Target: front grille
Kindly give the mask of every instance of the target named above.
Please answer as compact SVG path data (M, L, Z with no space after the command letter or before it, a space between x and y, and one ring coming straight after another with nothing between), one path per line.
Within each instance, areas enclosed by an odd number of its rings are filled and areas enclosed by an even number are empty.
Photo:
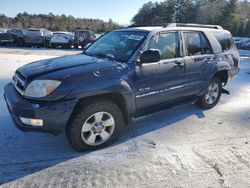
M21 74L18 72L17 71L13 77L13 84L18 92L22 95L24 94L24 93L25 77Z

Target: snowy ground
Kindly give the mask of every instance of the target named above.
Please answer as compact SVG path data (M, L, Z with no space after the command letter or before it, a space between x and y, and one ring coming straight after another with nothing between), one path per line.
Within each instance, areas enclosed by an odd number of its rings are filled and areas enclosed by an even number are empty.
M220 103L214 109L203 111L192 104L188 104L176 107L133 121L129 126L128 131L124 133L118 142L111 146L97 151L81 153L74 152L68 144L64 134L57 137L48 134L30 133L22 133L15 128L7 111L3 96L3 86L10 80L13 73L16 68L28 62L65 54L79 53L80 51L41 50L19 49L15 50L0 48L0 155L0 187L105 187L250 187L250 58L241 58L241 71L238 77L226 87L231 91L231 96L223 95Z

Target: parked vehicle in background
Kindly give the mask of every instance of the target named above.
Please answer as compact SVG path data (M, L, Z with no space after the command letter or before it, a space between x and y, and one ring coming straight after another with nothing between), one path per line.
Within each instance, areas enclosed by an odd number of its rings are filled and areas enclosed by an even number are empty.
M11 30L9 29L0 29L0 45L5 45L14 43L13 42L12 36L11 34Z
M50 42L52 48L60 47L65 48L71 48L72 44L73 46L74 34L70 32L53 32Z
M13 44L19 47L23 47L25 45L24 40L25 30L23 29L12 29L11 32L12 37L13 41Z
M50 41L52 34L50 31L42 28L43 29L31 28L30 28L25 31L24 40L24 42L27 47L35 46L40 47L50 47Z
M234 37L233 40L234 38L234 42L237 48L240 49L242 44L242 38L238 37Z
M96 37L93 31L85 30L75 30L74 35L74 46L75 48L79 48L80 45L83 49L88 43L91 43L95 41Z
M238 49L249 50L250 50L250 38L242 37L234 37L234 41Z
M246 50L250 50L250 38L245 38L243 39L242 40L242 41L240 49Z

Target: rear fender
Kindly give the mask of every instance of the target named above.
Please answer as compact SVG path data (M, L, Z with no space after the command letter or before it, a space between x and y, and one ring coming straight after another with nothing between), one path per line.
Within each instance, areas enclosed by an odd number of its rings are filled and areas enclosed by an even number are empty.
M204 85L202 88L202 89L199 95L200 96L204 94L207 88L211 82L212 80L218 72L223 71L227 71L227 73L230 69L230 64L226 61L222 61L217 63L210 69L212 70L210 70Z

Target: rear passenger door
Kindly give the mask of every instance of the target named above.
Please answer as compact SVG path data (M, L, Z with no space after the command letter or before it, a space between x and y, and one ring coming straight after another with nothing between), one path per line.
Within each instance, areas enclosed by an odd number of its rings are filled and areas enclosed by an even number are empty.
M183 30L182 35L184 50L185 70L184 87L185 89L184 96L190 96L198 94L201 90L203 85L206 80L207 75L209 71L209 63L211 66L214 59L214 54L213 54L211 46L208 40L203 32L195 31L184 31Z

